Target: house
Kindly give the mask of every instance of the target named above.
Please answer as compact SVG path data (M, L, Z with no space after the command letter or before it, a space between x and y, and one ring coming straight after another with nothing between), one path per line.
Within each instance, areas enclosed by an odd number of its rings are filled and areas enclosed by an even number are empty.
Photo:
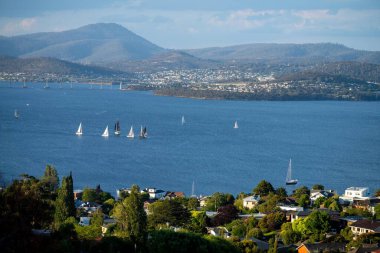
M228 238L232 235L231 234L225 227L220 226L218 227L206 227L208 235L209 234L218 237Z
M337 243L331 242L329 243L302 243L297 249L298 253L311 253L330 252L345 252L345 248L346 244L344 243Z
M145 189L140 192L143 193L147 193L149 194L149 198L152 199L160 199L164 197L165 193L165 191L159 189L153 188L145 188Z
M355 199L362 199L360 200L370 199L370 195L369 188L367 187L350 187L346 189L344 194L343 195L339 197L340 202L352 204Z
M350 253L380 253L380 249L379 244L367 244L363 243L359 248L353 249L347 252Z
M243 207L248 209L252 209L256 206L258 205L260 198L260 196L256 195L251 195L253 196L249 196L243 199Z
M326 212L331 217L329 218L333 221L337 221L338 222L340 217L340 213L338 211L334 211L326 208L317 208L319 209L315 209L311 210L309 209L302 211L297 212L292 214L291 217L291 222L299 218L304 218L311 214L314 211Z
M326 199L334 196L335 195L335 191L333 190L312 190L310 194L311 205L312 204L317 200L317 199L321 197Z
M95 212L101 208L101 205L97 203L93 202L84 202L76 209L79 209L82 213L86 213L89 214Z
M350 225L351 230L354 235L360 235L366 233L380 233L380 221L378 220L374 220L376 221L363 219L355 222Z
M169 199L180 198L186 197L185 196L184 192L174 192L168 191L164 196L165 199Z
M199 201L200 205L200 207L205 207L209 198L211 197L207 196L203 196L205 197L200 197Z
M130 194L131 192L131 188L119 188L121 189L116 190L117 198L119 199L123 198L123 196L127 195L125 194Z

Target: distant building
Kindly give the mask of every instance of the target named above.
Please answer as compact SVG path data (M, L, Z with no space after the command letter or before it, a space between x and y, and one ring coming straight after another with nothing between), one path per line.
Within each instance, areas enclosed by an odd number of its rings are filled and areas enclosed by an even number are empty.
M209 198L211 198L209 196L206 196L202 197L199 199L200 207L205 207Z
M370 195L369 188L367 187L350 187L346 189L344 194L338 198L342 202L347 202L351 204L356 199L362 199L360 200L370 199Z
M117 190L116 191L118 200L119 199L120 199L124 196L122 195L129 194L131 193L131 188L121 188Z
M164 196L165 199L169 199L180 198L186 197L185 196L184 192L174 192L168 191Z
M321 197L326 199L334 196L335 192L334 190L312 190L310 194L310 196L311 204L315 204L314 203L317 199Z
M73 191L75 201L77 199L81 199L83 194L83 190L79 189Z
M243 199L243 207L248 209L252 209L256 206L258 205L260 198L260 196L256 195L251 195L253 196L249 196Z
M339 243L332 242L328 243L302 243L297 249L298 253L311 253L330 252L346 252L346 250L345 248L346 244L344 243Z
M231 234L225 227L219 226L221 227L207 227L207 233L214 236L219 237L228 238L232 235Z

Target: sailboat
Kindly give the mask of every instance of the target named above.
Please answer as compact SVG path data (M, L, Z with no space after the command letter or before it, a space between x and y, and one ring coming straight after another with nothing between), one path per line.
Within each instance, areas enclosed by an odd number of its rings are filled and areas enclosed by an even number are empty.
M181 123L183 125L186 123L185 120L184 116L182 116Z
M134 138L134 135L133 126L131 126L130 130L127 136L129 138Z
M17 120L19 118L19 114L17 110L17 108L14 112L14 116Z
M235 121L234 126L233 128L236 129L240 128L238 126L238 125L237 121Z
M102 135L102 137L109 137L109 133L108 124Z
M286 185L294 185L298 183L298 180L296 179L292 179L291 172L292 168L291 163L291 159L290 159L287 173L286 180Z
M76 130L76 135L81 136L83 133L82 127L82 123L80 123L80 124L77 131Z
M141 139L146 138L148 137L146 136L148 136L146 127L142 128L144 127L141 126L139 137L139 138L143 138Z
M22 88L27 88L27 86L25 82L25 80L24 80Z
M120 125L118 120L115 124L114 130L115 130L114 134L116 135L120 135L121 131L120 130Z
M44 88L45 89L49 89L50 88L47 81L46 82Z

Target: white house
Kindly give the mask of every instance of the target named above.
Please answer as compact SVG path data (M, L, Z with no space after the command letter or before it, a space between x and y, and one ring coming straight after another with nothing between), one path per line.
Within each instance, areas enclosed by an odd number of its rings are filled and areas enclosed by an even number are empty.
M256 195L251 195L253 196L249 196L243 199L243 207L249 209L251 209L255 207L258 203L260 199L260 196Z
M347 202L351 203L355 200L353 199L362 199L360 200L370 199L370 195L369 188L367 187L350 187L346 189L344 194L338 198L342 202Z
M310 194L311 205L312 204L317 200L317 199L321 197L326 199L334 196L335 192L334 190L312 190Z
M149 194L149 198L152 199L158 199L163 198L166 192L162 190L154 188L146 188L140 192L144 193L144 192Z

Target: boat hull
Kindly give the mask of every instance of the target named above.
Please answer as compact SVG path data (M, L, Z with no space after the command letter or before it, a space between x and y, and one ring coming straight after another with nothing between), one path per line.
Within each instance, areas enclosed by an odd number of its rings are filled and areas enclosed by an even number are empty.
M298 180L290 180L292 181L288 181L287 180L286 185L294 185L298 183Z

